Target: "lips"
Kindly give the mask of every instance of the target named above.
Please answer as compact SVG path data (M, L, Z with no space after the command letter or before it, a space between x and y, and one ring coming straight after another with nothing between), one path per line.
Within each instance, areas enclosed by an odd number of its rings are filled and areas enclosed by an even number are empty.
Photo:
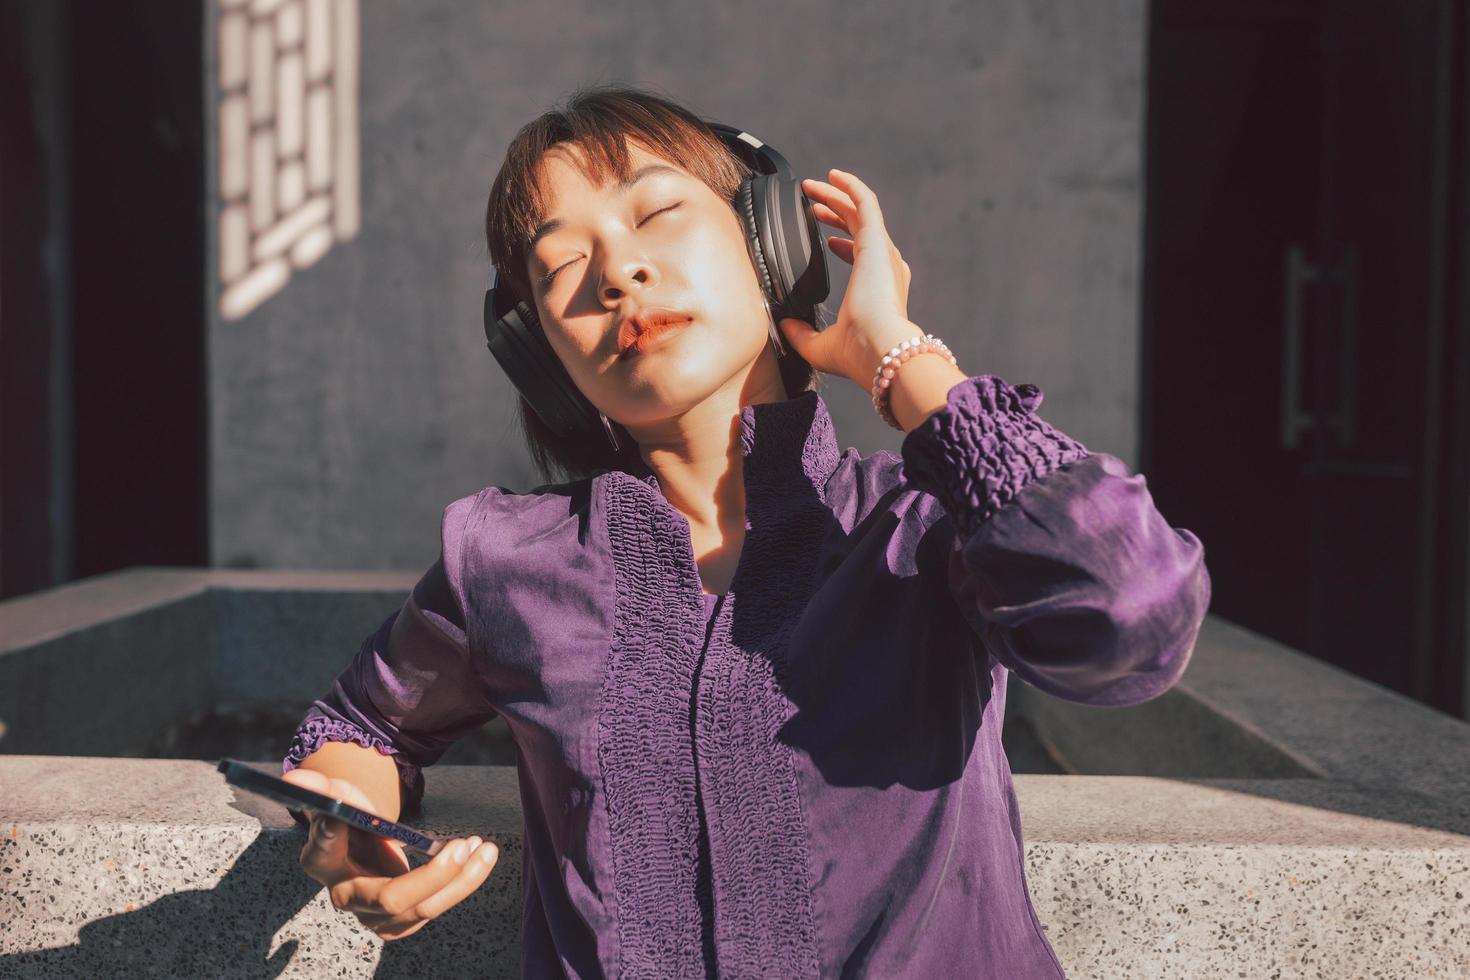
M618 348L622 358L632 357L650 347L662 334L689 324L693 320L690 315L681 311L658 307L646 307L623 321L618 331Z

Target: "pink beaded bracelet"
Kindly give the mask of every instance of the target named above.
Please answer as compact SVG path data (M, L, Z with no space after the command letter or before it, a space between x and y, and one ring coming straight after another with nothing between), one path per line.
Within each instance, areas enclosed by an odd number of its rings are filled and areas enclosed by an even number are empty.
M872 389L872 399L875 410L888 425L902 432L902 426L891 412L889 393L891 382L900 367L912 357L923 353L934 352L946 356L952 364L957 367L957 360L944 342L933 335L926 333L920 337L907 340L893 347L883 356L875 374Z

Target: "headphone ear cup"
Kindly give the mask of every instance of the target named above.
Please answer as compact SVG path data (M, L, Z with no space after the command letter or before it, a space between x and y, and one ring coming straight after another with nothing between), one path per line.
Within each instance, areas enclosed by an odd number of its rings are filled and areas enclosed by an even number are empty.
M802 190L799 181L774 174L751 177L742 184L738 198L754 262L777 318L796 317L816 325L816 306L830 294L830 282L826 261L825 238L810 201Z
M524 301L517 301L512 309L497 317L495 313L495 289L486 292L484 319L487 346L517 390L544 424L559 436L594 435L601 439L602 432L598 410L581 393L546 339L535 310Z
M766 256L763 244L764 237L754 204L755 181L767 179L763 177L751 177L742 182L737 193L737 210L743 220L748 250L763 293L773 306L778 305L778 295Z

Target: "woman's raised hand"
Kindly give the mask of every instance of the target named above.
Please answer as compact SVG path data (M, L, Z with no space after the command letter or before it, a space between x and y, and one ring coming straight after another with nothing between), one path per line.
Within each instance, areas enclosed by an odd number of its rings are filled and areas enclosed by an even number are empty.
M881 357L891 347L925 332L907 319L907 298L912 273L888 234L876 194L854 175L835 169L829 171L832 183L809 178L802 181L802 189L812 201L816 219L849 233L850 239L830 234L826 244L835 255L854 266L836 321L820 333L802 320L789 318L779 321L784 334L802 357L816 369L850 379L867 391Z
M351 912L367 927L386 941L407 937L475 891L485 881L499 859L496 844L476 837L450 840L436 856L419 867L411 870L401 844L372 835L320 814L309 812L310 832L299 859L305 874L327 887L331 903L339 910ZM296 768L281 778L379 815L365 793L353 784L310 769Z

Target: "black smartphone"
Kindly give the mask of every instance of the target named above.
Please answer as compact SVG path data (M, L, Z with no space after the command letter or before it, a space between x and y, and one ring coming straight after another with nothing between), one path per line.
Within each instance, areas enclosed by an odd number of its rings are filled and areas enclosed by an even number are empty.
M222 759L216 766L230 784L273 799L289 807L315 811L385 839L397 841L432 857L441 851L445 842L431 837L403 824L373 815L345 802L304 788L280 778L262 773L236 760Z

